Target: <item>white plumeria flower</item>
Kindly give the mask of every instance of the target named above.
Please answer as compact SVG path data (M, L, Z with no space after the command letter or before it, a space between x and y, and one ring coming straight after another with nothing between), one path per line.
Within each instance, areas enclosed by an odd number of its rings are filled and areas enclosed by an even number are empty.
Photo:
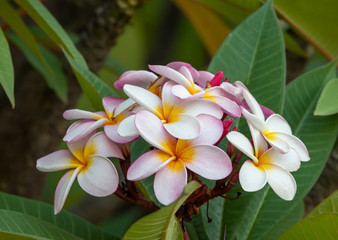
M82 189L93 196L102 197L107 196L115 192L118 186L119 180L118 174L115 167L107 157L117 157L121 159L124 159L120 148L115 143L108 139L102 131L94 135L92 133L78 142L68 143L69 150L59 150L37 160L37 169L44 172L50 172L67 169L72 169L65 174L58 183L55 193L54 204L54 210L55 214L59 213L63 206L72 185L76 177Z
M310 159L307 149L303 142L298 138L292 135L292 131L289 125L283 117L277 114L273 114L265 120L263 111L260 106L255 99L249 92L250 91L243 90L243 95L251 111L251 112L242 107L241 109L243 115L246 119L248 123L258 130L259 130L269 144L283 153L287 153L291 148L298 153L301 161L309 161Z
M199 136L201 129L199 121L196 116L200 114L206 114L211 115L220 119L223 115L223 113L219 106L207 100L199 99L192 101L182 101L173 95L171 89L176 85L172 82L168 82L163 86L162 93L162 99L146 89L128 84L124 85L124 91L130 98L143 107L157 116L161 121L165 129L172 135L177 138L184 139L192 139ZM135 127L135 123L136 115L133 115L122 121L118 129L118 133L122 136L131 136L138 133Z
M70 126L63 140L66 142L74 142L79 140L85 137L90 133L94 131L100 127L104 127L104 131L109 138L113 141L119 143L125 143L133 141L135 138L135 136L131 137L122 137L117 133L117 129L121 121L127 117L134 114L130 111L126 111L136 102L113 97L103 97L102 102L105 112L104 111L93 113L88 111L80 110L76 109L66 110L63 115L65 119L70 120L81 119Z
M223 125L221 121L215 117L203 114L198 116L202 127L201 135L198 138L191 140L176 139L167 132L159 118L149 111L143 110L136 113L135 124L141 135L144 139L158 149L147 152L138 158L129 168L127 174L127 180L136 181L147 177L155 173L154 188L155 194L158 200L163 204L167 205L173 202L179 197L187 183L187 168L196 173L206 178L214 180L223 179L231 173L232 169L232 164L227 154L219 148L213 145L220 139L223 131Z
M266 142L260 133L251 126L249 126L253 138L254 148L252 146L249 140L241 133L234 131L231 132L226 135L227 138L233 145L250 158L250 160L246 160L241 167L239 174L239 180L242 187L245 191L250 192L257 191L264 187L267 182L278 196L285 200L291 200L294 198L296 191L296 182L290 172L295 171L300 167L300 162L299 155L292 149L287 153L284 154L274 148L268 149Z
M186 66L182 66L179 70L175 70L167 66L155 65L149 65L150 69L158 74L178 83L178 85L174 86L172 90L175 95L181 99L196 99L200 98L209 100L219 105L223 110L223 111L229 115L237 118L241 116L240 108L235 102L226 97L226 92L222 87L218 86L213 87L204 89L194 83L194 79L190 70Z

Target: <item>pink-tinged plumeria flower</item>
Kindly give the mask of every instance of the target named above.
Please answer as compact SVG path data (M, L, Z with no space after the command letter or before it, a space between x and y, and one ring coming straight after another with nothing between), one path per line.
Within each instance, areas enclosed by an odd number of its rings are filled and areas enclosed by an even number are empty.
M296 182L290 172L298 170L300 166L300 159L298 154L294 150L290 149L290 151L284 154L274 148L268 148L267 143L259 132L251 126L249 125L251 133L253 138L254 148L252 146L249 140L241 133L234 131L228 133L226 137L233 145L250 158L250 160L246 160L242 166L239 173L239 180L242 187L245 191L250 192L257 191L264 187L267 182L278 196L285 200L291 200L294 198L296 191Z
M118 80L114 82L114 87L117 89L123 89L124 84L128 84L138 86L146 89L158 78L154 73L147 71L142 70L136 71L132 70L134 71L128 71L122 74Z
M293 135L291 128L285 119L281 116L277 114L273 114L265 120L264 115L259 105L252 95L247 91L243 91L243 95L251 111L251 112L242 107L242 112L248 123L258 130L259 130L269 144L283 153L287 153L291 149L295 151L299 154L301 161L309 161L310 159L307 149L303 142L298 138Z
M200 114L206 114L211 115L220 119L224 114L217 104L203 99L199 99L191 101L182 101L173 95L171 90L176 85L172 82L168 82L163 86L162 93L162 99L146 89L128 84L124 85L124 90L127 95L137 103L158 117L167 131L176 138L185 139L192 139L199 136L201 129L199 121L196 117ZM138 133L135 127L135 120L138 115L134 115L121 122L117 132L122 136L130 136Z
M154 188L155 194L158 200L163 204L167 205L173 202L179 197L187 183L187 168L196 173L208 179L216 180L224 178L230 174L232 170L232 165L228 156L224 151L217 147L212 145L218 141L222 134L223 130L223 124L218 118L208 115L203 114L198 116L202 129L199 137L192 140L188 140L176 139L167 132L159 118L149 111L143 110L136 113L135 124L142 137L148 142L158 149L147 152L138 158L129 168L127 174L127 180L136 181L145 178L155 173Z
M191 72L186 66L182 66L177 70L174 69L167 66L155 65L149 65L149 68L156 73L173 81L179 84L172 88L173 94L179 98L185 100L190 100L202 98L213 102L217 104L222 108L224 112L233 117L237 118L241 116L240 108L235 102L226 97L226 92L222 87L218 86L208 88L204 89L197 85L194 81L194 77ZM204 77L204 79L210 79L210 74L209 77Z
M67 169L72 169L65 174L58 183L55 194L54 203L54 210L55 214L59 213L63 206L72 185L76 177L82 189L93 196L102 197L107 196L115 192L118 186L119 180L118 174L115 167L107 157L116 157L122 159L124 159L123 155L119 146L107 138L103 132L100 132L94 135L91 133L81 140L73 143L68 143L69 150L59 150L37 160L37 169L44 172L50 172Z
M104 127L104 131L107 136L113 141L119 143L127 143L135 140L135 136L131 137L122 137L117 133L117 129L121 121L127 117L134 114L130 111L125 111L132 106L135 102L118 98L112 97L103 97L102 102L105 112L104 111L93 113L88 111L73 109L65 111L63 115L65 119L70 120L81 119L70 126L63 140L66 142L74 142L79 140L85 137L90 133L94 131L100 127Z

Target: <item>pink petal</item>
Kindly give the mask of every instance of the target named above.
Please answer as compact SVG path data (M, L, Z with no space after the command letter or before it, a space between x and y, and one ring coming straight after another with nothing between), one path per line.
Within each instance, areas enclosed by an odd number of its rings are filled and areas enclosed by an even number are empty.
M124 99L112 97L105 97L102 99L102 103L104 108L107 113L111 113L109 114L110 116L108 117L112 117L112 113L114 112L115 108L123 102L125 101Z
M198 79L194 78L195 81L200 87L205 88L207 83L208 82L212 81L213 77L214 79L214 74L211 73L206 71L198 71L199 75ZM213 85L212 84L210 85L215 86L217 85Z
M223 133L223 124L221 120L213 116L204 114L201 114L197 116L197 118L201 125L201 130L200 135L196 138L189 141L194 145L201 145L199 144L211 145L215 144L221 137Z
M64 136L63 141L69 143L81 140L83 138L84 138L90 134L94 131L106 124L108 120L104 118L97 121L94 121L80 120L71 125L71 126L67 131L66 135Z
M246 161L245 161L240 170L239 175L239 180L241 185L244 191L251 192L257 191L264 187L268 179L267 173L266 172L264 168L258 168L252 161L248 160Z
M232 164L229 157L224 151L219 148L214 146L202 145L197 145L184 149L180 154L180 158L184 163L187 168L196 173L208 179L215 180L222 179L226 177L231 173L232 169Z
M278 138L279 138L285 142L287 142L291 148L295 150L299 156L301 161L305 162L310 160L310 157L307 149L303 142L298 138L292 135L290 135L283 133L278 133Z
M102 115L95 113L94 113L87 111L76 109L70 109L72 110L67 110L63 113L63 117L68 120L83 119L90 119L97 120L102 119Z
M188 68L184 66L182 66L179 70L180 73L192 84L194 83L193 80L192 76Z
M216 103L222 108L225 113L233 117L238 118L241 116L241 111L237 103L225 97L219 96L212 96L212 98L210 100Z
M162 116L162 102L160 98L158 96L147 90L139 87L127 84L123 87L124 92L137 103L143 106L155 114L159 117Z
M273 114L266 120L266 124L269 131L270 132L281 132L287 134L292 134L292 132L291 128L285 119L281 116L277 114Z
M55 192L54 201L54 214L58 214L61 210L67 197L71 187L75 179L81 168L82 167L78 167L78 168L69 171L65 174L63 176L60 180L58 184Z
M226 136L229 142L230 142L237 148L251 159L256 162L258 162L258 159L255 157L253 148L250 142L243 134L236 131L229 132Z
M192 115L193 116L197 116L200 114L207 114L215 117L221 119L223 115L223 112L220 107L216 104L208 100L202 99L197 99L199 100L191 101L184 101L183 103L179 104L176 110L173 111L176 111L181 110L186 114Z
M167 205L173 202L178 199L183 191L185 186L187 182L187 173L185 168L183 164L178 160L171 162L156 173L154 183L154 188L155 194L157 198L162 204Z
M135 114L134 114L122 120L118 126L117 132L118 134L119 135L124 138L128 138L132 137L134 138L138 136L139 134L137 128L136 130L135 121Z
M252 113L256 116L261 120L263 121L265 120L264 115L260 107L260 106L256 100L251 94L249 91L243 89L243 94L244 98L249 106Z
M167 123L163 124L164 128L168 131L168 133L172 135L173 137L181 139L192 139L197 137L200 135L201 127L199 122L197 118L193 116L185 114L177 114L174 120Z
M222 88L228 93L236 97L240 100L242 100L243 96L242 92L242 88L237 87L232 84L227 82L223 82L221 85Z
M171 68L177 71L179 71L179 69L183 66L185 66L190 72L193 78L193 79L197 79L199 76L199 72L189 64L184 62L180 62L176 61L178 62L172 62L166 65L166 66Z
M156 117L153 113L143 110L136 113L135 121L135 125L138 130L140 134L147 142L160 149L172 155L174 155L175 148L176 144L176 139L167 132L164 127L160 119Z
M252 125L255 128L262 132L266 131L267 127L264 121L265 120L263 120L257 116L247 111L245 108L241 107L241 110L243 115L248 123Z
M142 70L140 71L128 71L122 74L118 80L114 83L114 87L117 89L123 89L123 87L125 84L129 84L137 86L144 88L147 88L150 84L151 83L157 79L157 76L151 72Z
M260 157L259 162L261 163L272 164L280 167L290 172L298 170L300 166L300 159L298 154L292 149L288 152L284 154L273 148L271 148L268 150Z
M122 159L124 159L120 146L110 140L104 133L105 132L99 132L92 136L88 141L84 149L84 158L86 159L91 155L96 154L94 155L99 155L103 157L116 157Z
M295 180L291 174L287 171L277 166L272 165L267 171L268 171L268 182L271 187L278 196L285 200L291 200L294 198L296 191L297 188Z
M113 125L105 125L104 127L104 131L107 136L110 140L114 142L123 144L124 143L128 143L133 141L138 137L133 136L129 137L123 137L118 134L118 129L119 125L117 124Z
M114 111L114 113L113 117L115 117L121 113L125 111L129 108L130 108L134 105L136 105L135 101L129 98L127 99L116 107Z
M49 154L37 160L37 164L36 166L39 171L47 172L51 172L61 170L78 167L81 163L76 159L74 157L69 150L59 150Z
M153 174L166 165L173 159L171 155L167 153L157 149L155 150L149 151L140 156L139 158L135 160L133 164L129 167L127 174L127 179L133 181L137 181L141 179L143 179Z
M86 145L88 141L95 133L94 131L92 132L91 132L84 137L79 140L66 143L70 151L73 155L73 156L84 164L86 164L86 162L84 158L84 150Z
M119 183L119 179L118 174L115 167L110 160L104 157L97 155L92 155L87 158L88 164L86 169L81 170L78 176L78 180L79 184L83 190L90 194L94 196L101 197L107 196L115 192L117 188Z

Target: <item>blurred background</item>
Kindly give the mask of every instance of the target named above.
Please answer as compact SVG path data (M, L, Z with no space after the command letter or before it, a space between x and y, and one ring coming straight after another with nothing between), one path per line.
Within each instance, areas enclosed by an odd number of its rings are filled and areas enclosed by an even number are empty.
M198 70L205 70L218 48L235 27L262 5L262 1L256 0L129 0L64 0L54 1L46 0L42 2L66 31L86 60L90 70L111 86L124 71L146 69L148 64L166 64L173 61L181 61L188 62ZM45 33L15 2L0 0L0 23L10 46L15 75L15 108L13 109L4 91L0 90L0 190L6 192L52 203L56 185L62 173L40 173L34 168L37 159L63 146L61 141L70 123L62 118L62 114L66 109L77 108L92 110L81 90L61 50ZM287 72L287 83L303 73L335 59L338 54L338 2L333 0L318 1L314 0L275 0L274 5L284 36L286 50ZM132 206L113 196L105 198L95 198L85 194L75 183L66 202L65 208L114 233L122 235L130 224L148 212L137 206ZM337 144L318 182L306 198L306 212L338 188L337 173L338 152ZM30 30L47 65L36 54L9 20L8 9L14 9ZM123 92L117 93L123 98Z

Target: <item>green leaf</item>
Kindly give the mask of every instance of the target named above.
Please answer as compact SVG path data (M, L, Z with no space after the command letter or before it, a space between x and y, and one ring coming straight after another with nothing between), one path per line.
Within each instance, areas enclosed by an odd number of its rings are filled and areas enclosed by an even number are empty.
M0 15L9 25L12 29L21 39L26 45L39 62L39 64L42 64L45 69L45 71L49 71L50 73L48 74L52 74L53 72L41 53L35 38L31 32L25 24L15 9L9 4L7 0L1 2Z
M13 67L10 50L8 44L8 43L1 28L0 29L0 79L0 83L2 86L5 92L11 103L13 109L15 107L14 90L14 72Z
M84 93L85 94L95 110L102 110L103 106L102 105L102 98L106 96L111 96L118 97L118 94L112 88L99 78L87 68L84 68L73 59L71 57L65 50L64 52L66 57L71 66L73 71L76 76L81 87Z
M306 1L300 0L275 0L274 5L277 11L308 40L324 54L328 58L332 60L338 55L338 49L337 45L338 39L338 31L333 31L336 27L338 20L337 7L338 9L338 1L324 0L323 1L311 0Z
M314 115L319 116L325 116L337 113L338 111L338 100L337 96L338 88L338 78L333 78L326 84L321 94L314 112Z
M31 50L32 49L28 48L18 36L14 34L7 34L7 36L14 44L20 48L23 53L32 66L34 66L43 76L47 83L49 87L53 89L57 95L63 102L67 102L67 80L65 75L63 71L63 66L61 61L51 52L45 48L41 47L41 51L45 59L49 62L52 67L49 71L41 65L41 62ZM49 72L52 71L52 75L51 72Z
M305 51L300 47L294 39L294 38L289 35L286 31L283 32L285 44L286 49L300 56L307 58L309 57Z
M54 225L55 229L51 228L52 232L59 231L70 234L64 236L77 236L86 239L90 239L94 240L99 239L105 240L106 239L116 239L115 237L106 233L97 227L81 218L66 211L61 211L58 215L54 215L54 211L52 206L48 204L0 192L0 225L4 228L1 230L5 232L8 230L4 230L6 226L2 220L8 217L9 220L6 220L5 223L11 223L10 227L14 227L15 223L17 225L15 229L19 231L19 227L23 229L32 230L25 222L32 222L35 231L35 225L47 226ZM56 237L53 239L63 239L60 237Z
M338 213L338 190L337 190L333 193L323 201L310 212L306 217L307 218L314 217L321 214L330 213Z
M200 185L198 182L192 181L186 185L185 189L180 198L173 203L141 219L132 225L130 229L126 233L123 238L124 240L133 239L150 239L154 240L159 239L183 239L183 235L179 224L175 216L176 212L184 202Z
M78 64L87 69L87 65L82 55L76 48L74 44L62 27L39 0L16 0L17 3L24 9L26 13L32 17L37 24L43 29L56 44L61 46Z
M231 82L240 81L244 83L250 90L259 103L272 109L276 112L281 112L284 100L285 82L285 59L283 35L270 2L269 2L249 17L231 33L222 45L211 62L208 70L214 73L222 70Z

